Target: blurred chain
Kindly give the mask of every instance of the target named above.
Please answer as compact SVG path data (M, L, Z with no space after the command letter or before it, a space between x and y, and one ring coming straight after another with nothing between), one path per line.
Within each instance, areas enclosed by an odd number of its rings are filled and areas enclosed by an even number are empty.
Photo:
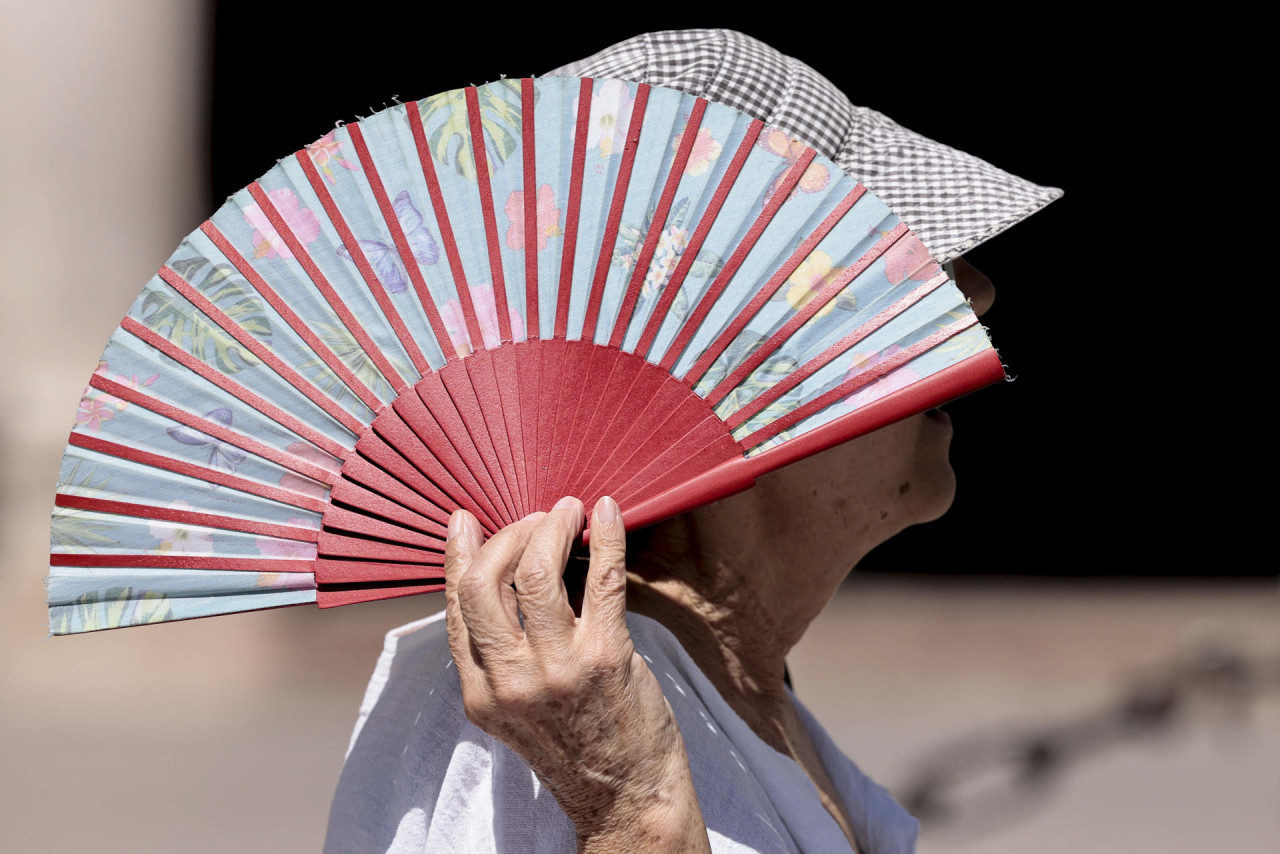
M1117 701L1099 711L1061 724L1019 732L971 736L942 747L921 762L913 779L900 789L900 801L930 832L939 831L950 837L975 837L1010 824L1044 801L1053 785L1073 763L1123 743L1172 730L1205 704L1236 720L1245 720L1251 704L1269 694L1280 693L1280 656L1252 656L1227 643L1211 641L1189 645L1186 654L1159 673L1135 679Z

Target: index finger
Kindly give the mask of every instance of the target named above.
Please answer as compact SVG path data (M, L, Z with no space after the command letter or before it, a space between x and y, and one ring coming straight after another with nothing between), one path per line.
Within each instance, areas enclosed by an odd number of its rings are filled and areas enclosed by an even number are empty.
M583 511L581 501L567 497L560 500L545 516L531 535L515 571L515 588L523 620L524 631L531 647L562 643L574 627L576 619L569 603L562 578L572 545L582 531Z
M511 524L499 531L481 547L468 553L461 533L446 544L446 592L450 585L450 574L454 576L452 584L462 622L473 647L472 653L482 659L489 655L509 657L523 636L514 605L514 596L510 588L516 565L541 515L535 514Z

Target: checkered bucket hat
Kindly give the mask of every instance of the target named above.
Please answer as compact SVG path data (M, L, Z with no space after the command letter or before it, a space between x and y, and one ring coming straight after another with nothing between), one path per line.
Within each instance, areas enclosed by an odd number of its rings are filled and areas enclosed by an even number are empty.
M720 28L648 33L623 41L587 58L556 69L551 75L619 78L679 90L738 109L809 143L869 188L909 224L939 262L948 262L1061 197L1061 189L1042 187L1005 172L980 159L914 133L874 110L853 105L832 83L805 64L745 34Z

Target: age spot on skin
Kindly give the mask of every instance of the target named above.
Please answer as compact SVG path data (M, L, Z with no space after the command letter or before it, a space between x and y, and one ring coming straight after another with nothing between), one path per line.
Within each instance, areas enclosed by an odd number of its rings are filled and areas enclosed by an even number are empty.
M906 495L910 490L910 482L904 482L899 486L898 491L899 495Z

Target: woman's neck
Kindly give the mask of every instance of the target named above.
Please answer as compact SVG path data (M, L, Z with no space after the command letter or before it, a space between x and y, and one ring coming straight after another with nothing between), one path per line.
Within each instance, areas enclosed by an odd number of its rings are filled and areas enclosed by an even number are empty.
M832 572L782 565L767 543L753 541L751 532L736 531L732 535L684 516L659 527L650 534L652 546L634 560L628 583L628 609L659 621L672 632L728 704L767 743L783 753L795 756L797 716L785 688L785 658L834 593L847 569Z

